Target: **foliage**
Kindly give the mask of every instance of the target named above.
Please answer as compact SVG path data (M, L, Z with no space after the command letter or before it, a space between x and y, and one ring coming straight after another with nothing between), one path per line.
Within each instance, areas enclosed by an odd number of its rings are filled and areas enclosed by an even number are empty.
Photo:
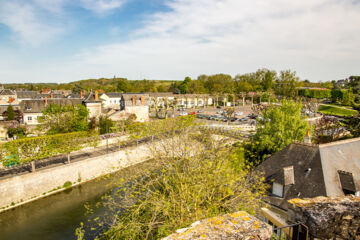
M16 122L12 122L7 125L7 133L10 139L11 138L15 137L20 138L22 138L26 136L27 134L27 129L23 126L22 126Z
M63 188L70 188L72 186L72 182L68 181L67 181L63 184Z
M7 107L6 113L7 111L7 120L10 121L15 119L14 109L13 108L11 104Z
M335 117L323 116L316 124L314 129L315 141L319 144L327 143L335 141L341 138L345 133L345 128L344 128L342 123L336 118Z
M321 112L324 114L334 115L339 116L351 116L358 113L357 112L357 111L351 109L343 108L345 107L340 107L333 105L320 105L319 110Z
M100 116L99 121L99 129L100 135L113 132L113 129L115 125L115 122L111 120L108 116Z
M253 214L259 210L266 190L263 176L258 173L250 173L245 166L243 158L243 149L231 146L226 140L216 140L207 135L200 135L195 133L195 129L191 127L183 128L184 124L179 120L179 125L158 140L150 149L158 165L158 170L149 172L145 170L136 178L126 185L121 180L112 195L108 195L104 204L108 210L106 216L101 219L95 219L90 229L95 229L95 231L103 226L111 227L98 237L105 239L159 239L198 220L240 210L244 210ZM84 231L78 230L79 239L83 239Z
M40 123L39 128L47 132L47 134L53 134L74 132L87 131L89 127L87 120L89 113L86 107L80 104L76 106L70 105L72 106L63 106L56 104L50 104L43 112L43 116L40 117L39 120Z
M301 102L298 102L290 100L283 100L280 106L272 105L266 107L264 106L261 110L262 120L258 120L255 134L251 136L249 140L245 145L245 156L249 163L256 165L262 162L266 157L279 151L295 140L302 141L309 127L306 121L301 115L302 106Z
M300 82L299 77L296 76L296 71L287 70L285 71L281 71L279 76L276 81L276 85L275 89L276 93L282 96L290 97L294 97L295 96L297 92L296 88L300 86Z
M350 89L346 91L343 96L342 103L342 104L347 106L351 106L355 99L355 97L352 91L352 89Z
M344 121L344 125L349 132L354 136L352 137L360 137L360 114L358 114L353 116L347 117L346 117Z
M332 91L329 89L300 89L298 92L299 96L301 96L311 98L322 99L326 99L331 98L332 95L331 94Z
M0 154L2 159L9 155L15 155L19 158L21 163L24 163L36 160L61 154L67 153L78 150L86 146L93 145L97 143L98 139L98 135L93 135L86 132L78 132L74 133L71 133L41 136L39 137L24 138L3 143L0 146Z

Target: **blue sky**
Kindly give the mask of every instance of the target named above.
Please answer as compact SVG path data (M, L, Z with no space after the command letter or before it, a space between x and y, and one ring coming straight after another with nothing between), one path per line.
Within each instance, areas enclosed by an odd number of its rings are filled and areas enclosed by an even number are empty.
M290 69L295 70L302 79L321 81L344 78L350 75L360 75L360 3L351 0L166 0L0 0L0 82L68 82L82 79L119 76L131 79L182 79L188 75L194 78L201 74L227 73L232 75L254 71L264 67L276 70Z

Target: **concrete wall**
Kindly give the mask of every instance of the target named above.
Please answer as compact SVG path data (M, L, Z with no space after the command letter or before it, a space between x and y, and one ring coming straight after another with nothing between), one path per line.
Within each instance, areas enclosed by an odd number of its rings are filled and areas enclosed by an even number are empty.
M72 182L73 184L79 184L94 179L98 177L138 163L146 161L150 158L150 152L148 146L144 145L138 145L140 146L125 149L105 155L84 160L60 166L42 170L36 172L12 177L8 179L0 180L0 211L6 207L10 207L24 203L49 194L49 191L53 191L59 187L63 187L64 183L68 181Z

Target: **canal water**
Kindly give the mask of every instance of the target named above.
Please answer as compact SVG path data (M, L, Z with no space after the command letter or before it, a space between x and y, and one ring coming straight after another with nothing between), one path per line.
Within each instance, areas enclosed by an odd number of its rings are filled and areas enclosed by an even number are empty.
M153 160L151 160L122 170L105 178L101 178L78 186L33 202L24 205L8 211L0 213L0 240L69 240L76 239L75 232L76 228L80 226L80 222L86 223L89 217L85 215L86 210L84 206L85 203L94 204L100 201L103 195L112 191L115 187L114 183L120 178L126 181L132 177L136 169L148 169L150 170L154 168ZM101 215L105 209L100 208L96 210L96 215Z

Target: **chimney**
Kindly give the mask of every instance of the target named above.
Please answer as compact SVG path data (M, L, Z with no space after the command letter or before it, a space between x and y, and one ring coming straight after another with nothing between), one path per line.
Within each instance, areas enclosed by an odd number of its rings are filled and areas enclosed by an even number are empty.
M82 100L83 93L82 89L80 92L80 97Z
M48 103L47 98L45 95L45 105L46 107Z
M99 91L95 90L95 101L98 101L98 92Z
M54 96L52 92L51 91L50 98L53 98Z
M132 105L135 106L136 106L136 96L133 96L132 99Z
M141 105L144 106L145 104L145 100L144 96L141 96Z
M304 142L308 144L309 144L313 143L311 141L311 137L310 132L308 129L306 135L304 138Z

